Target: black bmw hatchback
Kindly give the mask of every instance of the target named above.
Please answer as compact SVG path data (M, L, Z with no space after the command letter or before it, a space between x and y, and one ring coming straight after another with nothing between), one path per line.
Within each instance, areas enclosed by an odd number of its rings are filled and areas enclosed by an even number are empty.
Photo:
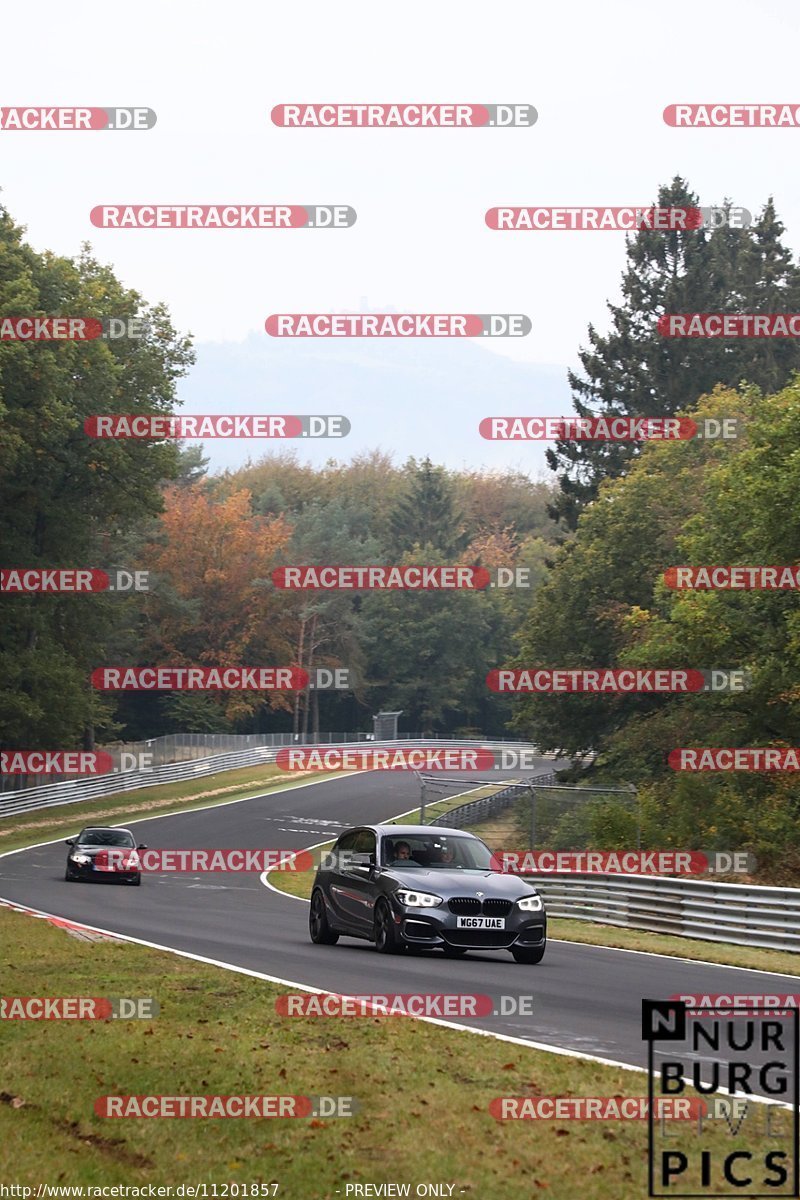
M389 824L354 827L344 832L319 866L312 890L309 929L314 944L335 944L341 935L371 940L380 953L396 953L410 947L442 949L447 956L456 957L471 951L509 950L517 962L535 964L542 960L546 945L546 917L542 898L528 881L496 870L491 851L480 839L464 831L430 826Z
M132 833L128 829L108 827L87 827L75 839L67 839L66 844L71 847L66 863L65 880L69 882L80 880L102 880L141 885L141 867L138 851L148 848L143 844L137 844Z

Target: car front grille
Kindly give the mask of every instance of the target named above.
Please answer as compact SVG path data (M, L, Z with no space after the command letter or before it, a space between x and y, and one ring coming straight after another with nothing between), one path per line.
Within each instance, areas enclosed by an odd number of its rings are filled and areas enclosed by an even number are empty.
M490 898L482 901L476 898L468 897L454 897L448 903L449 911L458 915L476 915L483 913L488 916L502 917L508 915L512 908L512 902L504 899Z
M481 913L481 902L478 898L464 897L456 897L449 900L448 905L450 912L460 915L476 915Z

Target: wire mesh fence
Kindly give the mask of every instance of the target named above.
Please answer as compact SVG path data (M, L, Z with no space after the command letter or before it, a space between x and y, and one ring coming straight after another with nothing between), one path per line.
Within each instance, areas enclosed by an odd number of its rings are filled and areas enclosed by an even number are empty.
M638 795L632 785L622 788L592 788L558 784L556 774L544 773L529 779L495 784L493 793L489 791L441 814L428 806L430 823L468 826L492 848L521 852L532 849L577 850L601 848L605 850L641 848L641 816ZM425 798L435 785L426 780L421 783Z

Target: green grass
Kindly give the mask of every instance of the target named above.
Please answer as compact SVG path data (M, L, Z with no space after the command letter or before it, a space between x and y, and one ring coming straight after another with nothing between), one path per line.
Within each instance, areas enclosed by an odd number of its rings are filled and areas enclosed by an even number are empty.
M295 1019L276 1016L277 985L123 942L78 942L45 922L0 909L0 958L5 996L155 996L161 1014L151 1021L0 1021L0 1179L4 1183L81 1185L280 1182L279 1198L344 1198L345 1183L400 1181L453 1183L455 1196L504 1200L542 1194L561 1200L617 1200L646 1194L646 1122L496 1122L486 1110L494 1096L624 1096L646 1094L645 1076L402 1018ZM361 1102L356 1117L335 1120L101 1119L92 1107L101 1094L238 1094L352 1095ZM703 1147L732 1149L737 1142L717 1124L703 1133Z
M548 921L548 936L587 944L609 946L698 960L800 977L800 955L795 953L737 946L729 943L722 943L603 925L588 921L553 918Z

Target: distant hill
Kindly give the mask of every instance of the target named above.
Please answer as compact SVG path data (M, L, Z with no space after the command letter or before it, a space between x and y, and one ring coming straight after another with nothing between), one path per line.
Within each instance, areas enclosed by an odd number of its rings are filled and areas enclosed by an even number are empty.
M489 415L567 415L572 411L565 367L515 362L491 352L472 341L317 339L280 340L253 333L242 342L198 343L197 363L179 390L185 413L341 413L349 418L353 430L346 439L295 442L211 440L204 443L212 471L237 466L274 448L295 446L303 459L319 465L332 456L347 460L359 451L377 448L394 453L397 462L429 454L434 461L451 467L510 466L543 471L545 443L491 443L479 437L478 422Z

